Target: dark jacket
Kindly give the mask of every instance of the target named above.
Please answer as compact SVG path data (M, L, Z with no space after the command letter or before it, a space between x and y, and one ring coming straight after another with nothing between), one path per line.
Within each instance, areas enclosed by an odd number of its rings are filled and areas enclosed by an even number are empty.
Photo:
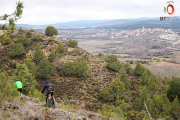
M44 87L43 91L42 92L43 94L46 88L47 88L48 91L54 91L54 88L52 84L51 83L47 83Z

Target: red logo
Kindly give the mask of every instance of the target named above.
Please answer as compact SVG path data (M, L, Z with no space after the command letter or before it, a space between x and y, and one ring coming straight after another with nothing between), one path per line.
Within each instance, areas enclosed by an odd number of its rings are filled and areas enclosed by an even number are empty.
M170 2L166 2L168 3L167 8L165 6L163 11L166 13L166 11L169 15L173 15L174 14L174 10L175 10L173 5L171 3L175 4L174 3L173 1L168 1Z

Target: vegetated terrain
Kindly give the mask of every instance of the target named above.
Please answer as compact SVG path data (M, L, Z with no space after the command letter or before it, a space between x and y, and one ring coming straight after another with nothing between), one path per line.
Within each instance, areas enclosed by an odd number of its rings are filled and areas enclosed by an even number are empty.
M141 34L126 38L124 38L124 35L117 35L126 31L126 34L134 34L132 29L128 30L124 29L125 30L117 29L81 29L77 30L59 30L59 33L57 37L61 38L62 39L69 39L71 38L77 40L80 47L93 54L96 55L99 53L102 53L106 55L112 54L116 54L121 62L126 62L130 63L134 66L138 61L142 63L150 69L157 75L161 75L159 76L163 78L168 74L165 73L173 73L167 75L170 76L179 75L172 72L165 72L166 68L162 67L164 66L158 68L159 73L153 68L155 64L157 64L161 62L168 62L175 63L179 64L179 55L180 57L179 48L179 32L176 31L178 30L173 30L172 33L164 32L166 29L163 31L154 31L153 33L147 32L142 32ZM176 36L174 40L169 40L162 38L159 37L164 35L171 35ZM142 21L140 29L135 29L138 31L143 31L143 25L145 29L150 29L144 25ZM173 69L171 71L174 69L178 73L178 69L180 68L175 68L171 66L168 67Z
M161 79L154 75L151 71L147 69L138 62L133 70L128 62L125 64L118 61L118 57L115 55L106 56L102 54L95 56L88 52L77 46L77 42L73 40L69 41L62 40L58 38L52 37L30 30L29 31L20 29L13 32L3 31L0 37L1 42L0 53L0 68L1 72L0 77L1 82L0 87L2 87L0 96L1 106L5 106L6 101L10 101L10 102L18 96L16 89L13 86L17 78L18 78L24 83L23 94L33 97L39 97L40 101L46 100L45 98L39 91L43 89L45 81L49 80L55 87L55 96L57 103L63 104L58 107L68 106L64 108L74 109L78 107L79 109L97 112L102 116L93 119L107 119L111 118L120 119L139 120L144 118L147 119L155 119L159 118L170 119L178 119L180 114L179 110L180 106L179 103L180 97L178 87L180 85L179 78L173 77L172 79L168 77ZM1 115L2 119L6 119L12 117L4 107L1 107ZM53 110L49 115L53 118ZM12 112L14 110L8 109ZM89 117L94 115L88 115ZM21 49L21 51L17 50Z

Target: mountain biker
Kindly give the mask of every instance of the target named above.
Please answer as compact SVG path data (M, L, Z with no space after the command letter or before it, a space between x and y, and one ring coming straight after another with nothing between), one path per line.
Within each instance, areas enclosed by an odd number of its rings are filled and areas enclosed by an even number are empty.
M22 89L23 85L21 81L20 82L18 78L14 86L18 88L17 89L20 93L21 96L22 94Z
M54 97L54 88L52 84L48 81L46 81L46 85L44 87L43 91L40 93L44 93L44 92L47 87L47 91L46 95L48 98L48 94L52 93L51 94L51 96ZM47 100L46 98L46 102L47 104Z

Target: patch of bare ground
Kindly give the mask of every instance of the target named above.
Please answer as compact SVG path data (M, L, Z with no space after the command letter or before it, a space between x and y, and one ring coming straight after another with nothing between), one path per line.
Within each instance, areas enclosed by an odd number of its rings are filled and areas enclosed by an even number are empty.
M180 77L180 64L178 64L167 62L158 62L160 63L152 64L153 65L142 64L142 65L151 70L154 74L155 75L156 75L162 79L164 79L164 77L171 77L173 76ZM134 64L132 65L131 65L133 69L137 66Z
M167 62L161 62L154 65L157 66L173 66L180 67L180 64L178 64Z

